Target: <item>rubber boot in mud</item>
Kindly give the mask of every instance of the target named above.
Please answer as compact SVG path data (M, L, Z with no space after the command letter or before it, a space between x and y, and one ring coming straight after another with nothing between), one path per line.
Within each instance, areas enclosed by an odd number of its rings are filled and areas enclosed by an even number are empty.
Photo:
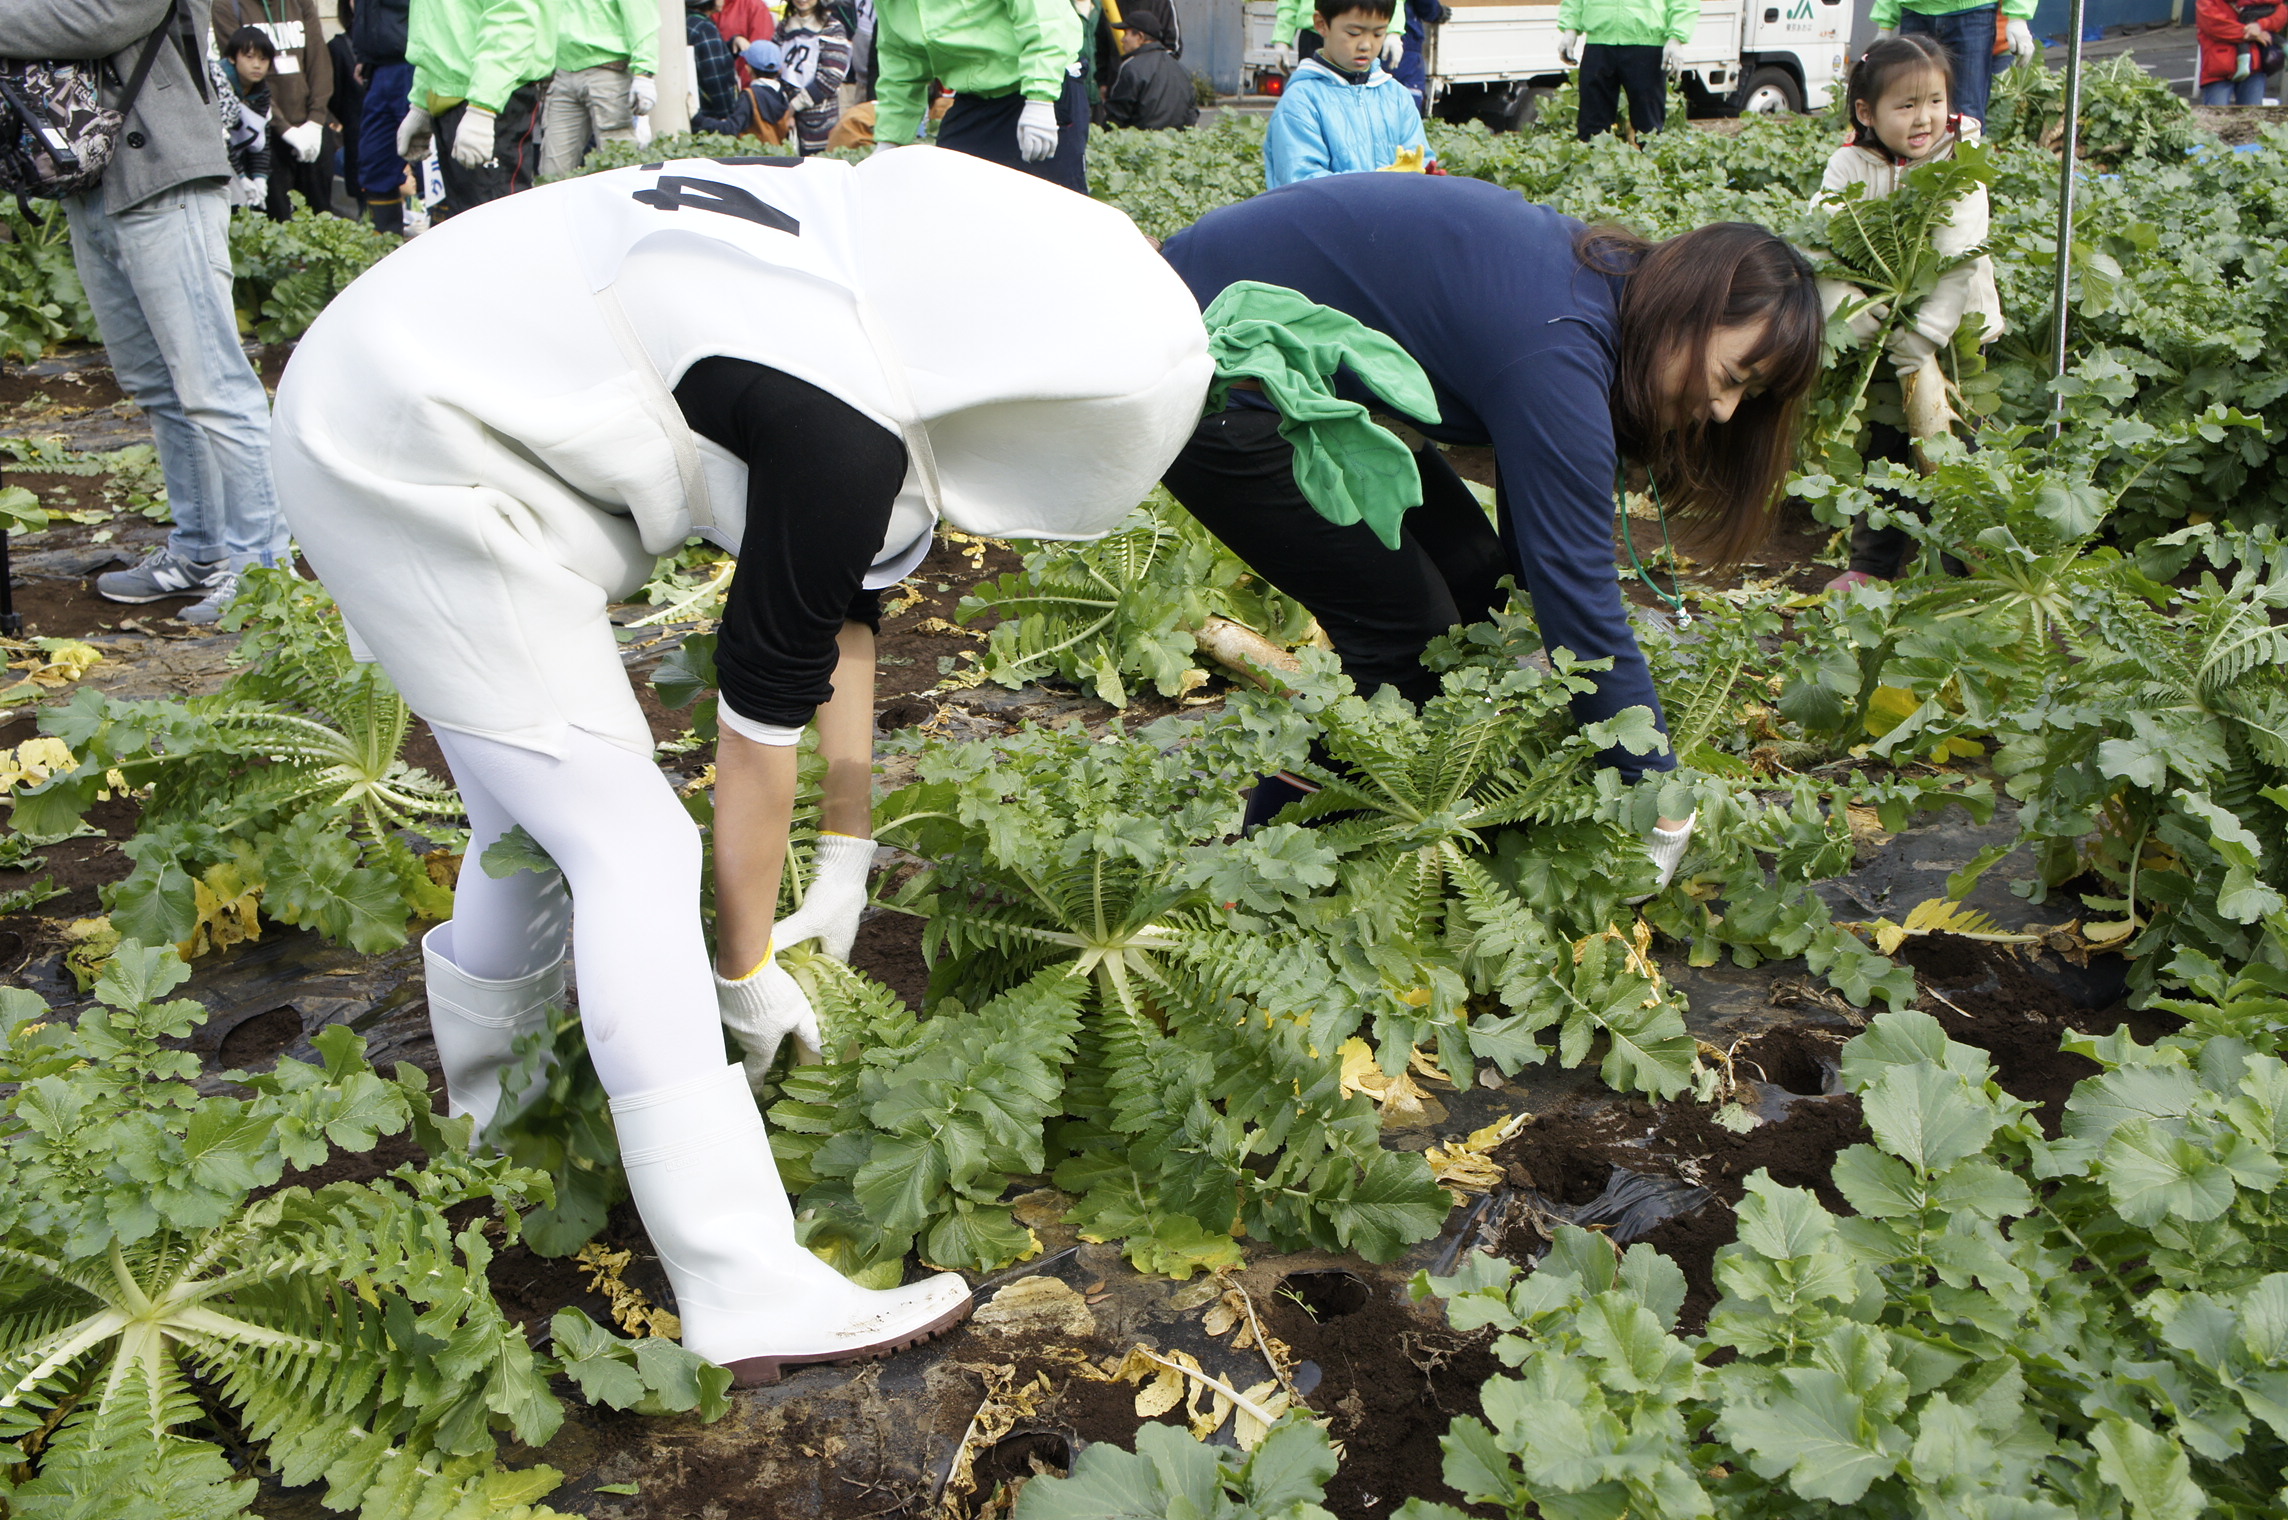
M611 1101L628 1186L675 1295L685 1349L732 1370L740 1385L775 1384L787 1367L875 1358L926 1341L959 1323L971 1310L971 1291L959 1274L947 1273L887 1291L868 1290L850 1281L799 1243L759 1112L740 1066L729 1065L708 1077Z
M447 1086L449 1114L473 1118L472 1140L483 1135L496 1114L501 1096L501 1075L518 1036L545 1029L549 1009L565 1002L565 971L562 953L544 969L511 980L490 980L467 975L453 960L453 923L449 921L429 931L422 943L430 1022Z

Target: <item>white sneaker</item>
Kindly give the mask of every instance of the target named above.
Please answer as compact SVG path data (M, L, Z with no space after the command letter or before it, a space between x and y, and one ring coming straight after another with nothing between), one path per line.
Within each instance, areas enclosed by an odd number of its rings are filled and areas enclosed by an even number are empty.
M177 621L190 625L209 626L217 623L236 597L240 582L240 571L224 570L210 582L206 595L199 601L175 615Z
M472 1141L482 1136L496 1115L501 1097L501 1079L515 1040L525 1033L545 1028L548 1009L564 1002L565 976L562 953L548 968L511 980L480 979L464 972L452 961L453 923L449 920L427 932L422 943L430 1023L447 1086L448 1115L473 1117Z
M740 1385L775 1384L786 1367L879 1357L931 1339L961 1321L971 1310L971 1291L959 1273L945 1273L888 1291L865 1290L800 1245L759 1112L740 1066L730 1065L697 1081L612 1100L611 1106L629 1188L674 1291L686 1349L733 1371Z

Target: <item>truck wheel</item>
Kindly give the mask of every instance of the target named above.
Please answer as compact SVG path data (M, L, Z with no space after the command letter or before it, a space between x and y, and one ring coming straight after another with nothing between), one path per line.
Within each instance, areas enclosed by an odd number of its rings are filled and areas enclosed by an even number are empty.
M1776 65L1764 65L1752 70L1735 97L1740 115L1763 114L1803 113L1805 109L1802 88L1791 71Z
M1554 96L1556 91L1547 87L1520 84L1515 87L1504 119L1498 123L1488 121L1494 130L1522 130L1533 124L1538 118L1541 111Z

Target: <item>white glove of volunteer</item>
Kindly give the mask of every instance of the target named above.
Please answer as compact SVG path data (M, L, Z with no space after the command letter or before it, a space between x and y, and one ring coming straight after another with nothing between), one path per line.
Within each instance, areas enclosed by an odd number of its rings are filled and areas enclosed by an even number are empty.
M759 1089L765 1081L783 1039L791 1034L796 1042L798 1064L815 1064L822 1043L816 1016L799 985L777 963L773 954L767 953L763 964L744 978L732 982L715 973L720 1019L744 1052L743 1068L751 1088Z
M433 133L433 120L429 112L418 107L411 107L399 125L396 144L398 156L408 162L417 162L427 156L431 148Z
M656 105L657 94L653 77L636 73L630 80L628 96L633 113L637 115L649 115Z
M1647 838L1648 854L1659 870L1657 885L1664 890L1673 881L1693 834L1697 816L1696 811L1674 829L1655 826Z
M1402 31L1394 27L1386 36L1382 49L1381 57L1386 69L1394 70L1402 60L1404 51L1404 40Z
M1672 79L1680 73L1682 59L1683 44L1674 40L1665 41L1663 52L1663 63L1664 73Z
M298 126L283 129L280 135L299 161L307 163L316 161L322 147L323 129L316 121L306 121Z
M1581 55L1581 33L1577 31L1563 31L1560 37L1560 51L1561 61L1568 65L1578 65Z
M452 158L467 169L478 169L495 163L497 159L495 151L496 117L494 113L471 104L466 107L452 144Z
M2006 25L2006 37L2008 49L2019 63L2030 63L2039 56L2041 51L2027 21L2019 18L2010 18Z
M901 145L895 143L878 141L873 146L868 157L877 156L891 150Z
M1041 162L1053 156L1058 144L1058 125L1055 119L1055 104L1027 99L1019 115L1016 132L1021 155L1028 162Z
M1877 42L1891 40L1898 35L1896 28L1886 27L1877 30L1872 41Z
M229 203L234 208L262 209L267 203L267 181L264 177L238 176L232 180L229 190Z
M876 851L875 841L828 833L817 838L813 878L798 910L776 925L771 938L775 946L789 946L813 938L819 939L821 951L836 960L847 961L867 899L869 878Z

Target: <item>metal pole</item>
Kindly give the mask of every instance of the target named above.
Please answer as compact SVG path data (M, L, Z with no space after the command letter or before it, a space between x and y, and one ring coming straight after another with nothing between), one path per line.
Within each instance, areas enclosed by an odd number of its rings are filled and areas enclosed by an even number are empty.
M2071 0L2066 68L2059 210L2053 296L2053 380L2063 380L2067 359L2070 270L2073 228L2083 34L2085 23L2085 0ZM2064 396L2060 392L2053 395L2053 437L2062 432Z
M23 633L22 616L14 608L12 578L6 526L0 522L0 635L19 639ZM0 491L5 489L5 474L0 472Z

